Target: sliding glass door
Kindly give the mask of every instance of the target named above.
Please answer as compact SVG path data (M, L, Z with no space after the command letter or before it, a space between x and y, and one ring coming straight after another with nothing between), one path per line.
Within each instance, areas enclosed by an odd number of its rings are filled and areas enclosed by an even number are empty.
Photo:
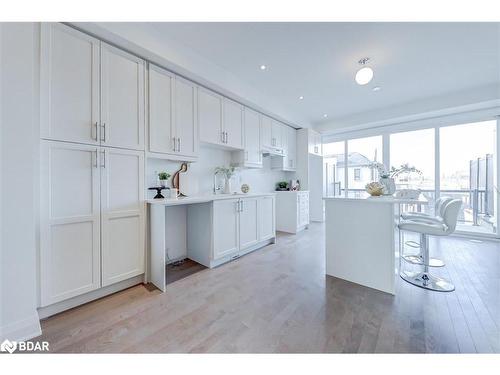
M345 141L330 143L323 145L323 154L324 176L323 180L324 182L324 196L337 196L344 195L345 191L345 182L343 170L339 169L344 162L345 154Z
M348 155L347 160L347 171L342 167L342 173L346 173L348 194L349 197L359 197L367 196L365 189L366 184L373 181L377 181L378 177L376 163L382 163L383 157L383 152L382 147L383 143L382 136L369 137L354 139L347 142Z
M496 121L486 121L461 125L443 127L439 129L440 139L440 155L439 159L440 171L440 195L461 199L463 203L459 219L459 230L483 233L496 233L495 176L496 144Z

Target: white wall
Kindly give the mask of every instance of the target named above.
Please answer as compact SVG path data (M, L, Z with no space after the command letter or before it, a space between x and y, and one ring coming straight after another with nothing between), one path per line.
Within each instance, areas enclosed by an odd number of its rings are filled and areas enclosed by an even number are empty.
M1 246L0 279L0 339L20 340L36 336L41 333L37 311L37 258L36 239L38 212L38 199L35 195L38 190L38 149L39 141L37 116L37 77L38 25L31 23L4 23L0 25L1 87L1 184Z
M231 152L218 149L201 144L199 152L199 161L195 163L191 163L187 172L191 177L188 182L198 186L198 194L204 195L213 193L213 171L218 166L229 166L231 162ZM249 184L251 192L270 192L275 190L275 186L278 181L295 179L295 173L276 170L272 170L270 166L271 162L270 157L263 157L263 168L259 169L238 169L237 173L232 179L232 190L240 192L240 188L243 183ZM180 162L176 162L157 159L148 159L146 173L146 187L157 186L155 171L168 171L171 175L180 168ZM148 192L148 197L152 198L155 192Z

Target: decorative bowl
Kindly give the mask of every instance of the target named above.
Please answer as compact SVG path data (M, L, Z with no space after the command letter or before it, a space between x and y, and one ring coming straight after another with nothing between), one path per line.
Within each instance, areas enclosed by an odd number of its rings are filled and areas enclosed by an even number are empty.
M381 183L377 182L370 182L372 183L368 183L365 187L365 190L372 196L380 196L382 195L384 191L384 187Z

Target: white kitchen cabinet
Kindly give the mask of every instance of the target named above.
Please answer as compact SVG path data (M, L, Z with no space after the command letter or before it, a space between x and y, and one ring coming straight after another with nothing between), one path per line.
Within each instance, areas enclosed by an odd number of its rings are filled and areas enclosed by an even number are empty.
M175 135L173 93L174 89L175 75L163 69L152 64L149 64L149 135L149 151L156 153L171 154L175 155L175 151L177 148L177 141Z
M41 306L45 306L89 292L100 287L100 184L99 147L95 146L51 141L41 141L41 147L40 242L40 286Z
M273 139L272 130L272 119L264 115L262 115L261 120L261 126L260 130L261 136L261 148L266 149L274 147L273 143L274 143Z
M96 39L62 24L54 23L41 23L40 97L40 110L41 138L45 139L60 140L90 144L99 144L99 80L100 58L100 42Z
M285 191L276 193L276 230L289 233L296 233L308 227L309 223L309 191Z
M145 110L144 91L145 61L124 51L101 42L101 145L140 150L144 150L144 138Z
M259 198L259 225L260 223L259 232L259 237L260 241L267 240L275 237L276 228L275 225L275 196L264 196Z
M157 154L166 154L165 159L195 161L198 155L198 132L196 106L197 100L196 87L194 83L177 76L150 63L149 68L149 152Z
M322 154L322 141L321 134L315 131L308 129L308 145L309 153L321 156Z
M206 89L200 87L198 90L198 118L200 137L200 141L212 144L223 144L224 137L222 129L222 104L223 98L219 95Z
M145 210L144 203L144 152L111 148L102 148L100 152L101 156L100 168L101 172L101 203L102 283L103 287L119 282L144 273Z
M240 167L255 168L262 168L262 153L260 143L260 121L261 115L257 112L245 107L243 112L244 124L244 151L236 151L232 153L232 157L233 165Z
M243 106L238 103L224 97L223 104L223 123L224 144L229 147L236 149L243 149Z
M258 243L260 239L259 234L259 218L258 211L259 209L258 204L260 198L254 197L256 198L246 198L240 200L239 221L239 225L240 231L239 240L240 238L239 248L243 250L252 246Z
M284 125L279 122L272 120L271 124L272 146L278 148L284 148L283 135L284 131Z
M285 125L284 125L283 135L284 157L273 157L271 162L271 166L273 169L277 169L285 171L296 171L297 165L297 159L296 161L297 153L297 135L295 129Z
M239 251L239 237L240 233L239 226L239 217L240 199L228 199L213 202L213 248L214 260Z
M192 160L197 158L198 152L198 143L197 106L196 85L192 82L176 76L175 83L175 104L174 108L175 118L175 135L177 139L177 153L183 157L183 160Z

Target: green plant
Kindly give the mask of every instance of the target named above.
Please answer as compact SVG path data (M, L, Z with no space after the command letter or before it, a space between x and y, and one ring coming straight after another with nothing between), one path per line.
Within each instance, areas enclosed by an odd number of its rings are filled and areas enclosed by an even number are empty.
M157 174L159 175L158 176L159 180L168 180L168 179L171 175L169 173L165 172L161 172Z
M281 181L277 183L277 187L281 189L287 189L288 187L288 182L286 181Z
M235 171L235 167L234 166L226 167L222 166L224 167L216 167L215 170L215 174L222 174L226 177L225 178L229 179L233 176Z
M392 167L390 173L390 177L394 178L403 173L416 173L422 176L422 172L414 166L410 166L407 162L406 164L402 164L399 168Z

